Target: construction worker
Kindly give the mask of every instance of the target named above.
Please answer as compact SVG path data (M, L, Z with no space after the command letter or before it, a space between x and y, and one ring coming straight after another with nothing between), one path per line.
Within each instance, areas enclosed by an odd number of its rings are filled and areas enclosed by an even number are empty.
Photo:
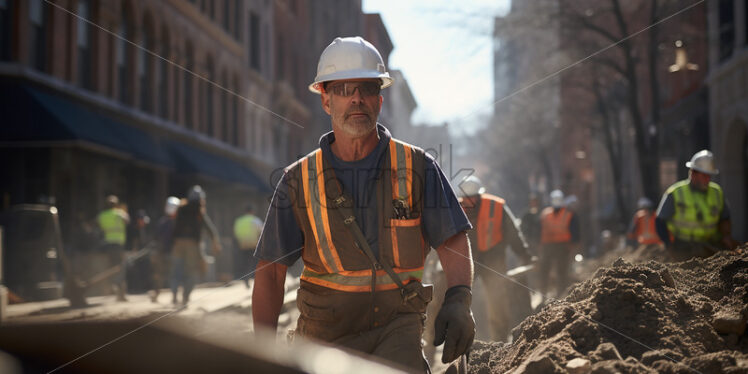
M522 216L520 225L522 233L529 247L532 251L537 251L540 240L541 231L540 218L540 204L538 196L535 194L531 194L529 198L529 207L527 212Z
M517 225L514 217L509 207L502 198L486 193L480 179L474 176L467 176L460 185L461 198L460 203L474 228L468 232L474 255L475 269L476 276L481 278L484 286L484 302L487 308L490 336L493 341L505 341L510 330L512 317L516 314L530 315L531 309L529 293L523 288L525 296L518 299L510 296L514 284L505 277L506 269L506 248L510 247L523 264L529 264L531 260L526 243Z
M547 287L552 270L555 270L556 282L556 297L561 296L569 282L568 275L574 253L578 250L579 236L579 228L576 215L570 210L565 207L563 192L557 189L550 192L551 206L544 209L541 214L540 264L539 268L540 282L539 287L545 295L548 291Z
M244 214L236 219L233 226L234 238L237 244L237 276L243 280L246 287L249 288L249 279L254 278L254 274L256 263L253 255L262 229L263 223L261 219L254 215L254 208L252 204L248 204Z
M304 265L296 301L300 312L295 335L330 343L377 356L416 371L429 370L420 346L427 303L431 300L431 287L421 284L424 262L430 246L436 248L447 279L448 289L436 321L435 346L444 342L442 361L446 363L463 356L472 344L475 328L471 310L472 261L466 232L471 226L446 178L434 159L418 148L393 139L387 129L377 122L383 100L380 90L393 84L381 56L374 46L360 37L335 38L322 53L311 91L320 94L322 107L331 116L332 132L322 135L319 148L287 168L276 189L255 256L259 258L252 299L254 326L275 330L284 296L284 283L287 269L301 257Z
M655 224L656 219L656 215L653 209L652 201L645 197L638 199L637 206L638 210L634 215L630 225L627 231L627 244L639 247L636 249L651 249L655 247L662 246L662 242L657 235Z
M155 237L157 248L152 252L150 257L152 266L153 289L149 293L152 302L157 303L160 290L165 284L165 280L167 276L170 262L170 256L173 244L173 238L175 222L177 211L180 204L180 199L174 196L169 196L166 201L164 208L164 214L159 220Z
M112 281L111 288L118 301L126 301L126 267L124 266L125 250L125 246L127 239L127 228L130 222L130 218L126 210L121 208L119 198L113 194L106 197L106 204L107 208L98 214L97 221L99 228L103 235L103 242L100 248L106 254L108 259L107 268L120 267Z
M203 228L209 232L212 242L212 254L217 255L221 250L218 232L206 212L206 195L204 191L198 184L188 190L187 201L179 206L175 220L173 239L172 255L171 288L173 297L172 303L177 305L178 301L177 295L179 286L183 286L182 305L188 304L191 292L197 280L205 274L207 265L200 250L200 245Z
M711 181L712 176L717 175L718 171L715 166L713 153L705 149L696 153L686 165L689 169L689 175L688 179L677 182L668 188L662 198L657 211L656 229L658 235L668 250L673 260L680 261L695 257L707 257L719 250L725 249L734 250L737 246L737 242L731 237L731 225L729 208L721 188L717 183Z

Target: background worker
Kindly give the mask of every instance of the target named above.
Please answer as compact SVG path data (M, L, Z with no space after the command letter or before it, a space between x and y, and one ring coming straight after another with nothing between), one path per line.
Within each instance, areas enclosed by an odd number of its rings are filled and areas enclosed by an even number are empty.
M540 220L541 224L540 257L539 270L540 283L539 287L545 295L548 291L548 283L553 270L556 277L556 297L560 297L569 284L569 271L574 255L578 250L579 236L579 227L576 215L564 205L564 193L557 189L550 192L551 205L542 211Z
M107 208L98 214L97 221L100 230L103 236L100 250L106 254L108 260L103 270L115 267L120 266L119 270L112 280L111 288L118 301L126 301L126 268L124 263L125 253L125 245L127 241L127 228L130 222L129 216L126 210L121 208L119 198L113 194L106 197L106 204Z
M627 231L627 241L629 245L636 246L641 250L650 250L663 244L657 234L655 225L656 215L653 209L652 201L645 197L638 199L637 206L638 210L634 215Z
M515 285L505 277L506 269L506 250L509 246L523 264L529 264L531 260L525 241L516 224L515 218L506 202L500 197L486 193L480 179L474 176L468 176L460 185L461 194L460 203L474 228L468 231L475 265L475 275L482 280L484 288L483 300L486 307L491 340L496 341L505 341L508 335L514 315L523 314L527 317L531 312L530 295L524 287L518 294L512 292Z
M212 251L214 255L220 253L221 249L218 232L207 214L206 205L206 195L204 191L199 185L195 185L188 191L186 203L180 205L177 211L173 236L171 281L172 299L173 304L177 304L178 300L177 296L179 285L183 286L182 304L186 305L189 301L190 295L198 279L205 274L207 266L200 249L201 237L204 229L209 232L212 242Z
M165 285L165 281L169 270L171 252L173 244L173 238L176 215L181 199L171 196L166 199L164 210L164 214L158 221L156 230L155 239L156 248L151 252L151 256L153 288L149 294L152 302L157 302L160 291Z
M694 257L707 257L716 252L723 249L734 250L738 244L732 237L729 207L720 186L716 183L711 181L711 177L718 174L712 152L705 149L696 153L686 165L689 169L689 177L670 186L663 195L657 213L656 227L658 234L674 261L682 261Z
M254 277L254 273L256 265L256 260L253 254L256 248L262 228L263 224L262 220L254 215L254 208L252 204L248 204L244 214L235 220L233 228L234 238L236 242L236 277L242 279L246 287L249 288L249 279Z
M522 216L520 225L521 231L530 251L533 253L537 253L540 240L541 231L540 218L540 204L539 197L534 193L530 195L528 202L528 211Z
M392 81L376 48L361 37L335 38L321 54L315 79L309 90L321 95L321 106L331 116L332 131L322 136L319 148L287 168L277 187L255 255L259 260L253 291L253 319L256 330L265 327L275 331L284 295L284 284L287 268L301 258L305 264L296 300L300 312L295 335L326 342L376 356L415 371L429 370L422 353L421 342L426 306L431 299L431 289L421 283L425 256L431 246L437 249L447 279L448 289L436 321L435 346L444 342L443 362L451 362L465 353L471 346L475 331L471 310L472 261L466 231L470 226L446 178L435 161L420 149L393 139L388 130L377 122L383 100L380 90L390 86Z

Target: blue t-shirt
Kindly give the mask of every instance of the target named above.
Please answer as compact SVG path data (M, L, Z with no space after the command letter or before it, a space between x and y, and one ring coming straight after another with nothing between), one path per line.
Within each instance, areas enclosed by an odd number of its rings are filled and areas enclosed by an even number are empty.
M320 138L320 147L324 156L330 163L346 194L353 198L356 219L372 250L378 259L378 216L376 196L376 180L388 146L391 135L385 127L378 124L379 143L373 151L363 159L351 162L342 161L334 155L330 145L335 141L334 132L329 132ZM424 197L422 220L424 236L431 247L436 248L453 235L471 228L469 221L460 206L448 180L434 159L427 153L425 158ZM295 218L287 186L285 173L276 187L254 257L271 262L276 261L290 267L300 258L304 242L303 232Z

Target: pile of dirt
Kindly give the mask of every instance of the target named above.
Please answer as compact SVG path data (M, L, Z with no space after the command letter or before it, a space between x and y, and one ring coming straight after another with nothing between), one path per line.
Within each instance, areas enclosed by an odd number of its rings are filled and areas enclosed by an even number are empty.
M513 344L476 342L470 358L470 372L477 373L630 373L748 373L748 337L745 332L748 318L748 254L745 246L742 254L722 252L706 259L693 259L685 262L665 264L653 261L635 265L623 259L616 260L612 266L598 269L591 278L572 287L567 297L547 305L538 313L525 319L513 332Z

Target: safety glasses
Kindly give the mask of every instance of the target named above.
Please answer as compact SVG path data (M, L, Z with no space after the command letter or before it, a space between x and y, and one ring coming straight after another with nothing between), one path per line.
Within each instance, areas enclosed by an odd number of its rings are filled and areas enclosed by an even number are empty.
M356 89L358 89L360 96L365 97L378 96L381 91L381 82L363 81L358 81L356 82L345 82L331 83L326 87L326 91L338 96L349 97L353 95Z

